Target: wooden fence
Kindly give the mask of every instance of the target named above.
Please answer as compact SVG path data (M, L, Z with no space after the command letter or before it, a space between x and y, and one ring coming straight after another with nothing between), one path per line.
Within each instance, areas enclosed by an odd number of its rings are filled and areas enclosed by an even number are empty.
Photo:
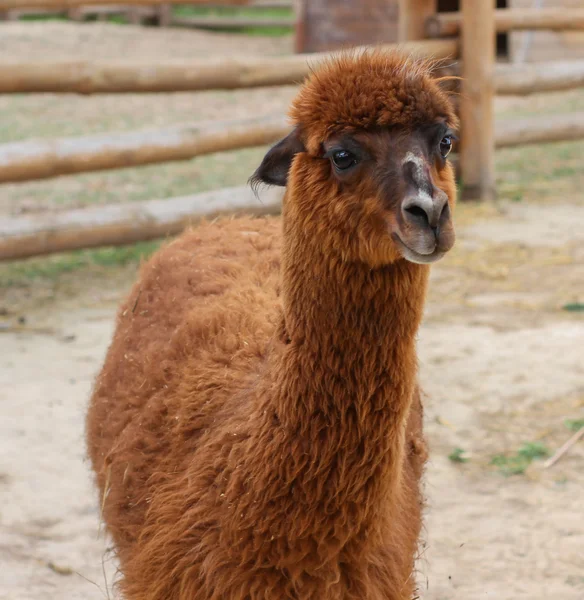
M436 14L436 0L401 0L402 20L409 26L403 30L403 38L408 40L428 38L443 39L461 35L461 70L462 82L460 100L461 133L460 154L460 168L464 179L463 198L493 198L495 193L494 149L498 146L525 143L576 139L584 137L581 112L521 123L510 123L510 129L501 126L497 135L493 111L495 94L524 94L571 89L584 83L584 62L551 62L543 64L497 67L495 63L495 33L500 32L538 29L584 31L584 8L496 9L494 0L461 0L461 12Z
M495 189L494 148L584 138L584 113L563 114L550 117L494 122L493 107L495 94L521 94L570 89L584 84L584 61L523 65L495 65L495 31L531 28L584 29L582 10L542 11L494 10L494 2L462 0L462 12L436 16L434 0L401 0L400 34L405 41L399 46L415 55L462 60L458 63L448 60L449 69L459 70L463 77L460 99L461 137L459 164L464 180L463 197L493 198ZM127 167L173 160L183 160L217 151L267 144L279 139L289 130L283 116L190 125L158 131L103 134L87 137L0 145L0 183L22 181L96 170ZM1 63L0 68L0 93L125 93L247 88L299 83L328 53L270 58L244 58L147 64L125 62ZM57 216L19 216L0 222L0 260L105 244L122 244L178 232L190 214L193 218L218 209L201 197L151 201L126 207L89 208L63 212ZM0 0L0 10L8 8L81 6L86 0ZM253 210L249 195L219 192L222 210L237 209ZM155 5L155 0L126 0L124 4ZM257 205L262 210L273 211L273 206ZM92 0L92 4L107 4L108 0Z

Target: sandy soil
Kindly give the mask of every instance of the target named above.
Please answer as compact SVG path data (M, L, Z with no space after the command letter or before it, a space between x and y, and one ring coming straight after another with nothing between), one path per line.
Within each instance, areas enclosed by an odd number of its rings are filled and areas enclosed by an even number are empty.
M485 598L501 600L583 600L584 591L584 522L582 504L584 488L584 442L575 447L553 469L542 469L542 461L534 461L523 474L505 478L490 460L501 452L515 453L525 442L541 442L554 452L570 435L563 420L584 417L583 313L569 313L560 308L568 302L583 301L584 261L584 206L576 174L525 194L522 202L501 204L495 207L460 206L457 216L458 246L433 270L431 292L419 342L421 380L426 391L426 426L432 453L426 476L427 510L425 540L419 563L420 597L426 600L463 600ZM99 526L97 498L85 458L83 424L88 395L112 334L114 312L136 271L134 266L95 273L75 272L52 283L0 292L0 391L0 600L97 600L114 596L115 564ZM116 58L122 50L133 56L153 54L184 56L207 52L211 35L180 31L166 32L103 25L29 24L1 25L0 58L93 57ZM44 110L65 127L68 115L86 109L78 124L99 130L108 118L131 119L139 101L127 96L123 107L116 98L80 99L48 97L19 99L26 121L15 137L27 137L26 128L36 111ZM71 195L66 178L50 183L3 186L2 197L10 211L38 186L38 203L52 189ZM167 110L154 113L157 124L186 117L194 97L179 95L165 98ZM236 111L253 113L260 102L284 104L290 91L257 91L246 104L235 103ZM250 52L283 53L289 41L246 38L236 46ZM225 110L234 99L226 95L200 100L196 108L212 119L214 110ZM213 36L214 52L233 52L232 36ZM454 448L464 449L467 462L458 464L448 459ZM143 98L154 109L157 98ZM31 126L43 125L40 116Z

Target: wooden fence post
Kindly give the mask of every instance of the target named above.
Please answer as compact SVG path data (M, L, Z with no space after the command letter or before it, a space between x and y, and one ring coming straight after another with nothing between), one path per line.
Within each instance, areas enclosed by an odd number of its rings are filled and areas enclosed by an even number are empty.
M76 8L71 8L67 10L67 16L68 20L74 21L77 22L81 22L85 19L84 18L83 12L81 7L74 7Z
M495 196L495 177L494 154L495 147L494 126L494 100L495 86L494 77L495 55L495 0L462 0L462 37L461 52L463 76L460 101L461 133L460 159L463 185L462 194L463 199L492 200Z
M398 17L399 11L398 0L345 0L341 2L337 0L303 0L298 13L296 51L304 53L334 50L366 44L395 43L398 36Z
M425 29L426 19L435 15L437 11L437 0L399 0L399 12L398 39L400 42L424 39L426 36Z
M157 23L159 27L168 27L171 25L172 17L173 17L172 4L168 3L164 3L157 6L156 13Z

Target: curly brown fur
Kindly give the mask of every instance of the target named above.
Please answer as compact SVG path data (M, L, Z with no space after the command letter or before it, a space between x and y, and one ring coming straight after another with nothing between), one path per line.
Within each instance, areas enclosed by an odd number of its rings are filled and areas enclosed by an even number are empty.
M408 600L415 591L413 569L421 523L419 482L426 456L422 433L422 408L416 385L415 337L422 315L429 266L406 261L394 233L417 244L414 228L397 199L419 184L434 198L446 193L452 207L455 193L451 167L433 154L423 127L454 125L455 117L427 69L398 55L375 53L329 63L308 80L292 108L295 132L270 152L258 170L257 179L287 186L282 220L241 218L200 225L164 248L148 262L118 316L115 335L92 398L87 421L88 448L101 492L104 519L118 549L124 597L137 600ZM349 174L337 175L322 148L349 134L367 158ZM434 230L437 256L451 245L450 220L444 218L445 237ZM427 162L412 175L409 154Z
M437 90L437 83L442 79L432 77L433 63L426 59L415 60L406 55L378 50L368 50L358 54L354 52L345 52L325 63L313 75L309 85L304 86L294 101L290 113L292 120L302 125L307 132L306 147L311 152L318 152L319 145L331 135L349 131L370 130L386 127L404 126L408 128L434 122L438 116L445 116L455 129L459 122L453 111L451 102L447 94Z

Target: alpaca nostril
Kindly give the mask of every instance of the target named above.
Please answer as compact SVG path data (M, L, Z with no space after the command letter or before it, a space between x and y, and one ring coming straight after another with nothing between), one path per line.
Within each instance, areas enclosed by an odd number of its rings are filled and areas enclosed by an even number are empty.
M447 219L449 215L449 206L448 202L445 202L440 214L439 221L440 222Z
M421 207L416 205L413 205L406 208L405 207L405 211L418 219L423 219L429 225L429 220L427 212Z

